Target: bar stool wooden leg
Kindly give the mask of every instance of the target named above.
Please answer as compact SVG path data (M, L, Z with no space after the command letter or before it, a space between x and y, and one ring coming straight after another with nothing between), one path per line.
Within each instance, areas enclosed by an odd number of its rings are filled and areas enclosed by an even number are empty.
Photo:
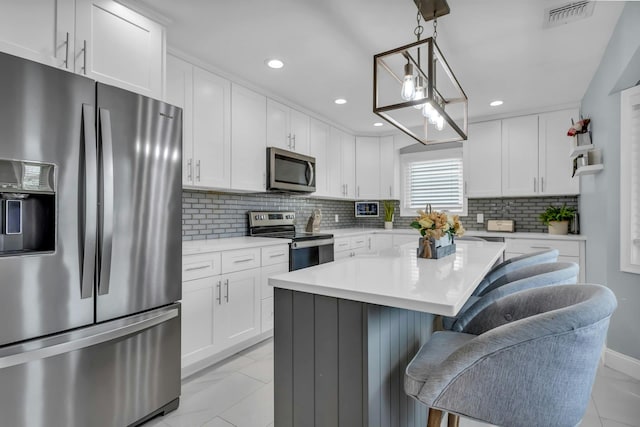
M448 416L448 427L459 427L459 417L458 415L449 413Z
M429 408L428 414L427 427L440 427L443 414L441 410L433 409L434 408Z

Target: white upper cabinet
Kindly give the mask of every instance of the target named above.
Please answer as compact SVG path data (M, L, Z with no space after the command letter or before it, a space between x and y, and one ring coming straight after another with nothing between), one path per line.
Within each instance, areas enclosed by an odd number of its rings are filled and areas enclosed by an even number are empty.
M166 84L165 101L183 109L183 163L182 167L183 175L182 181L184 187L188 187L193 186L194 180L193 129L193 65L171 55L167 55L166 74Z
M230 187L231 165L230 127L231 123L230 89L231 85L229 81L168 54L167 63L166 101L183 108L183 186L187 188L206 189L225 189Z
M311 118L309 136L310 149L309 154L316 159L316 166L315 170L316 182L316 190L314 195L321 196L329 196L328 181L328 167L327 146L329 137L330 127L326 124L315 119Z
M327 161L326 165L327 185L327 196L334 198L338 198L355 199L356 188L356 171L355 164L356 160L355 147L355 137L331 126L326 151Z
M234 83L232 83L232 91L231 136L232 140L231 161L231 189L242 191L266 191L266 97Z
M356 170L355 166L356 160L356 150L355 137L351 135L341 132L341 151L342 173L342 180L345 190L344 197L348 199L356 199Z
M572 178L572 163L569 158L572 137L567 136L567 130L571 127L572 121L577 122L579 118L578 109L573 109L540 114L539 119L539 176L540 180L539 195L562 195L579 194L580 188L580 182L579 177Z
M568 195L579 194L579 181L571 177L571 164L569 160L570 138L566 136L567 129L571 126L571 118L577 119L577 110L565 110L537 115L525 116L502 120L502 196Z
M195 187L216 188L229 188L231 175L231 141L230 137L231 115L230 93L231 87L230 81L194 66L193 85L193 183Z
M162 99L164 50L164 30L161 25L139 14L112 0L30 0L4 2L0 14L0 50L32 60L88 76L102 82L156 98Z
M268 99L267 102L267 146L271 146L297 152L303 154L309 154L309 138L310 118L306 115L278 102Z
M529 196L538 194L538 115L531 115L502 120L502 196Z
M74 13L75 7L74 0L30 0L28 1L3 1L0 7L0 50L7 53L49 65L74 71Z
M102 82L160 99L162 97L164 49L164 30L161 25L139 14L112 0L76 0L75 67L75 71Z
M395 181L397 162L397 152L394 148L394 136L380 137L380 197L384 199L397 199L395 188Z
M361 199L380 199L380 143L378 137L356 137L356 155L355 159L356 175L356 198Z
M467 197L498 197L502 196L501 155L502 151L501 144L501 121L497 120L469 125L469 138L463 145L465 184L464 190Z

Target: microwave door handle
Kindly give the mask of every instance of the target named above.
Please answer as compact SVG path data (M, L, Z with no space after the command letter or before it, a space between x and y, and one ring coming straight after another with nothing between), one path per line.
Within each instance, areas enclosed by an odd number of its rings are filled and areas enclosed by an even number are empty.
M84 195L83 197L85 202L84 211L84 239L82 273L81 284L81 299L91 298L93 295L93 290L95 274L96 248L97 216L97 155L95 127L95 111L93 105L83 104L82 109L82 120L85 157Z
M314 168L312 163L311 162L307 162L309 172L308 185L312 185L314 178Z
M100 277L98 289L98 295L104 295L109 293L109 287L112 251L114 212L114 185L113 162L113 148L110 115L110 110L99 108L99 127L101 142L100 146L103 170L102 175L102 192L103 196L102 201L101 217L102 231L100 271Z

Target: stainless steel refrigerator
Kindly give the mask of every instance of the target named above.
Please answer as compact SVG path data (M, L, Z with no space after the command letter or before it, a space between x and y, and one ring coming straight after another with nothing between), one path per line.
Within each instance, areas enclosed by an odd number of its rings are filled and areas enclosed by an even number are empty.
M0 53L0 389L0 426L128 426L177 407L180 393L180 313L181 285L181 160L182 109L61 70Z

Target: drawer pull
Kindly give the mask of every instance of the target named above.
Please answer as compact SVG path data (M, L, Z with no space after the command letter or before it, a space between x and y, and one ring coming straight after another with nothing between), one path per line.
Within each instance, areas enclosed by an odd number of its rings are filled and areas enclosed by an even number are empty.
M285 255L284 253L279 253L281 254L276 254L270 255L270 258L274 258L281 257Z
M242 263L254 261L254 258L248 258L246 259L235 260L232 262L237 263Z
M185 269L185 271L190 272L188 271L193 271L205 269L210 268L210 266L208 263L207 265L203 265L196 267L190 267Z
M551 247L547 246L531 246L532 249L552 249Z

